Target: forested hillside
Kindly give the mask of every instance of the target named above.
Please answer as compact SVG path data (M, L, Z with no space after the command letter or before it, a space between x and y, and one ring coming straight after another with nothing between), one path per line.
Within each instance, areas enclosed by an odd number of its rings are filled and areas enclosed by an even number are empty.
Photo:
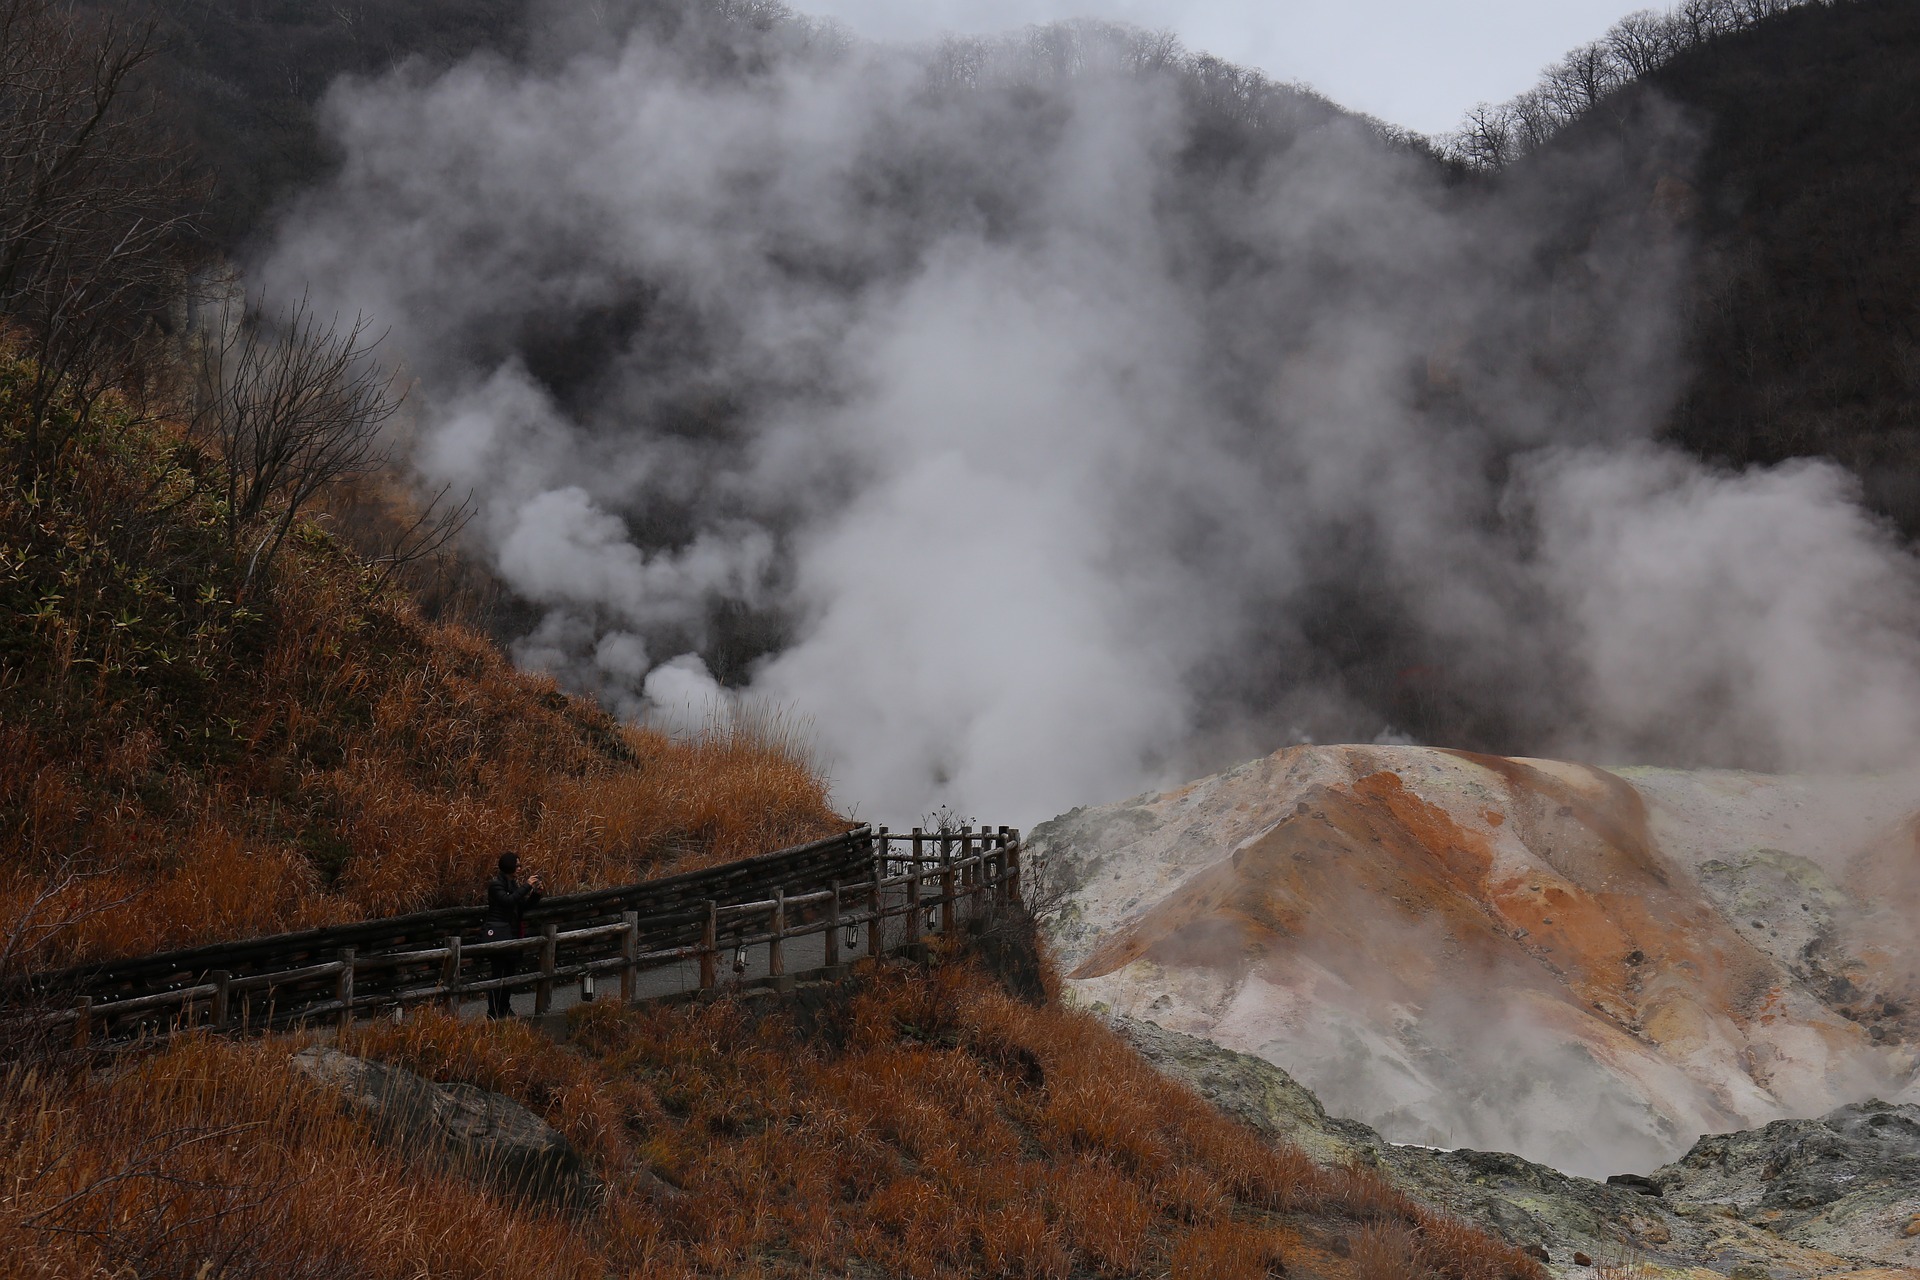
M1449 142L1451 155L1469 168L1519 175L1605 139L1637 154L1680 151L1647 170L1644 196L1682 214L1696 245L1688 297L1687 384L1667 423L1667 435L1703 456L1738 466L1829 456L1854 471L1872 508L1894 519L1908 536L1920 531L1920 177L1920 8L1900 0L1688 0L1668 14L1637 13L1548 69L1538 87L1509 103L1479 107Z
M1670 433L1691 448L1738 465L1814 455L1833 456L1859 475L1871 505L1894 518L1909 535L1920 533L1920 93L1920 7L1896 0L1796 9L1668 65L1653 76L1648 87L1689 109L1706 131L1695 182L1701 252L1696 271L1691 330L1692 381L1674 416Z
M153 82L165 93L165 112L217 181L201 225L212 246L232 252L260 227L279 201L320 176L330 160L319 131L316 109L328 86L342 75L374 75L409 59L440 66L481 50L517 50L526 34L527 0L405 0L322 3L317 0L181 0L156 6L138 0L87 0L95 8L129 22L155 21L162 55L153 68Z
M0 859L0 972L475 901L496 853L515 848L568 888L634 881L670 863L741 857L827 833L836 823L800 745L738 724L694 742L620 726L600 709L515 670L484 636L422 618L411 601L315 519L296 520L284 552L249 574L259 528L236 543L226 536L226 463L173 419L145 420L112 392L29 484L0 488ZM0 344L0 453L20 458L31 362Z

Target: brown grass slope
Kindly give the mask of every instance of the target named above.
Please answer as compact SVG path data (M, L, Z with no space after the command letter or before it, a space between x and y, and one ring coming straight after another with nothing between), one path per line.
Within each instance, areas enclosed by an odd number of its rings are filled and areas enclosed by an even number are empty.
M863 961L856 981L805 1015L795 1005L738 999L672 1007L584 1006L573 1015L573 1044L558 1047L527 1027L454 1021L434 1014L362 1030L348 1048L431 1076L504 1092L541 1113L575 1142L608 1189L603 1204L571 1215L500 1200L394 1147L382 1146L288 1069L289 1042L184 1039L120 1072L84 1078L15 1075L0 1085L0 1176L0 1253L20 1276L531 1277L1165 1277L1236 1280L1285 1274L1300 1280L1543 1280L1533 1260L1457 1222L1423 1211L1369 1171L1324 1169L1241 1128L1153 1070L1091 1015L1016 1001L974 965L958 959L933 971Z
M348 1050L512 1096L567 1134L607 1189L604 1201L564 1211L507 1199L375 1134L289 1067L299 1039L226 1040L194 1034L96 1056L53 1048L6 1019L0 1049L0 1275L204 1280L456 1277L1124 1277L1543 1280L1533 1261L1466 1225L1427 1213L1365 1170L1326 1170L1235 1125L1151 1068L1091 1016L1014 999L963 956L934 970L866 961L854 981L808 1007L742 999L643 1008L583 1006L563 1047L523 1024L455 1020L430 1012L356 1030ZM563 888L637 878L666 865L735 857L836 828L822 782L792 743L741 731L684 743L629 729L507 665L489 644L380 591L342 542L310 524L265 583L243 593L240 554L220 533L217 465L169 430L109 404L54 464L0 490L0 936L0 962L43 964L471 900L496 850L515 846ZM22 367L0 351L0 433Z
M0 489L0 945L11 935L14 963L55 964L474 901L497 852L517 848L555 891L636 880L667 866L736 858L840 829L822 783L795 742L744 731L684 741L626 727L539 677L514 671L490 642L460 627L427 622L400 593L376 591L365 565L319 523L305 525L264 583L242 592L244 547L231 548L220 533L218 465L173 430L109 405L53 465ZM9 435L22 362L0 350L0 436Z

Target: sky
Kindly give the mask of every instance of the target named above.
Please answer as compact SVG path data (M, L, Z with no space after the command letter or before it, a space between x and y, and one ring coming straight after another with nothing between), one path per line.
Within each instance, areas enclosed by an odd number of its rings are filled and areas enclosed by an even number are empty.
M1276 80L1303 82L1340 104L1425 133L1449 131L1475 102L1503 100L1531 86L1541 68L1575 46L1594 38L1636 6L1628 0L920 0L801 0L797 9L838 19L860 34L883 39L919 39L947 32L983 35L1032 22L1090 15L1175 32L1188 47L1259 69Z

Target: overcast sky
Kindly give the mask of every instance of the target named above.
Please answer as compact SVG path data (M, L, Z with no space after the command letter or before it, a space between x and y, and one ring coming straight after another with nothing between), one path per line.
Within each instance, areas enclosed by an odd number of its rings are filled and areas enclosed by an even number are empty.
M1531 85L1542 66L1601 32L1626 13L1643 6L1628 0L912 0L797 0L796 9L839 18L860 33L879 38L920 38L945 31L988 32L1067 16L1100 16L1173 31L1190 47L1261 69L1275 79L1302 81L1344 106L1429 133L1450 129L1474 102L1504 100Z

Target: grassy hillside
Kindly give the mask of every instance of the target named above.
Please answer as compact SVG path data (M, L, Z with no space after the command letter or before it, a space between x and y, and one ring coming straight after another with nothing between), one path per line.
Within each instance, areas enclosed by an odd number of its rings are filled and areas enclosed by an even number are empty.
M967 955L932 969L865 961L853 983L803 1003L740 999L656 1007L583 1006L563 1047L523 1023L462 1022L431 1011L355 1029L344 1049L513 1097L568 1135L607 1190L604 1202L566 1212L503 1197L377 1135L289 1067L299 1039L224 1040L192 1034L92 1061L0 1025L0 1260L19 1277L649 1277L1262 1277L1289 1273L1358 1280L1543 1280L1534 1261L1468 1226L1425 1212L1368 1170L1326 1170L1235 1125L1154 1071L1091 1015L1012 997ZM0 926L14 937L12 962L47 963L473 899L495 851L515 846L562 888L636 878L664 866L737 856L836 828L823 785L791 742L744 732L685 743L631 730L509 667L485 640L423 620L318 523L308 523L262 585L241 592L242 555L222 533L219 465L168 425L107 402L54 461L0 495ZM0 352L0 436L27 368Z
M25 482L0 487L0 776L0 939L16 933L13 950L41 965L474 901L496 854L514 848L558 890L632 880L664 867L747 855L839 829L821 781L794 742L741 730L684 742L619 725L596 708L512 668L488 641L457 626L426 622L398 592L376 590L365 566L318 521L305 524L263 584L241 592L244 555L221 534L219 464L169 426L108 403L56 462ZM0 453L18 430L9 413L26 365L0 350Z
M0 1175L22 1191L0 1202L0 1251L20 1277L124 1274L239 1277L899 1277L1173 1277L1177 1280L1248 1280L1281 1274L1343 1280L1544 1280L1533 1260L1459 1223L1421 1211L1368 1170L1325 1170L1229 1121L1153 1070L1092 1016L1015 1000L970 964L924 971L865 963L860 983L800 1022L790 1008L756 1012L749 1001L632 1010L588 1005L574 1016L574 1044L559 1048L523 1025L464 1024L433 1015L361 1032L352 1051L514 1096L569 1135L609 1189L604 1205L572 1217L499 1200L408 1152L378 1144L286 1066L292 1044L184 1039L120 1072L75 1083L61 1076L0 1080Z

